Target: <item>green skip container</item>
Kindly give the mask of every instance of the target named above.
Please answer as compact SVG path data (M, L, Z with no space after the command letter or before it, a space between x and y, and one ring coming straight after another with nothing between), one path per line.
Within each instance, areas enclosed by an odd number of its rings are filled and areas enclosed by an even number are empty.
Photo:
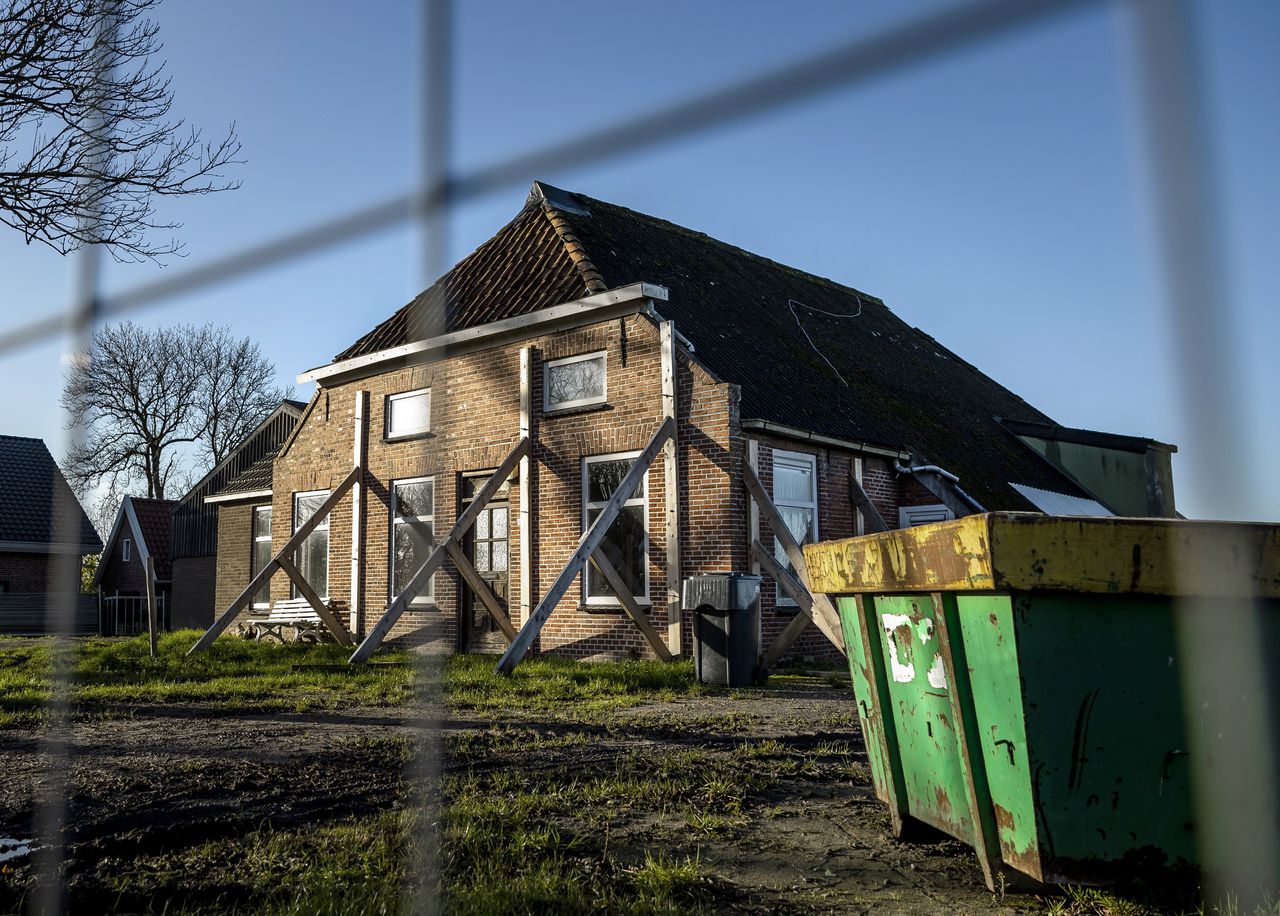
M973 846L992 889L1004 865L1044 883L1105 883L1143 868L1207 867L1205 840L1215 829L1227 840L1251 824L1279 826L1277 748L1280 720L1276 672L1280 667L1280 526L1159 519L1072 518L1023 513L989 513L936 524L811 545L804 548L811 586L837 602L859 715L877 795L887 803L897 836L914 818ZM1273 836L1248 839L1241 861L1275 850ZM1202 816L1208 796L1215 797L1215 815ZM1237 690L1240 672L1260 674Z

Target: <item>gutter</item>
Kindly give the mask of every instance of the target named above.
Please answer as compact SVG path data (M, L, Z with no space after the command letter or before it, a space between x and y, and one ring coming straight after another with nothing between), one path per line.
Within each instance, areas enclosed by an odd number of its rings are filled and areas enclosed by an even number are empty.
M100 553L103 548L90 545L62 542L18 541L0 541L0 552L11 553L73 555L81 556Z
M899 460L910 458L910 453L902 450L896 450L861 442L836 438L814 433L797 427L793 427L762 419L745 419L740 422L743 429L770 433L782 437L817 443Z
M383 372L401 365L428 362L471 351L484 349L561 330L583 326L644 311L650 307L653 300L666 301L669 293L665 287L648 283L636 283L530 313L453 332L310 369L295 377L298 384L316 382L323 387Z
M274 492L269 488L233 493L211 495L204 498L204 504L228 503L251 499L270 498Z

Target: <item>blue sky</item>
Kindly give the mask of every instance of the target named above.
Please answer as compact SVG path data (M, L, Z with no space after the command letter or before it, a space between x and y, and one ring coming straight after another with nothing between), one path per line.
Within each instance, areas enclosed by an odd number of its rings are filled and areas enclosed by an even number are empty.
M465 204L452 220L452 261L474 248L516 212L533 177L663 217L797 267L867 290L1061 423L1175 441L1179 507L1189 515L1280 519L1280 493L1268 484L1270 457L1280 452L1280 317L1275 290L1280 289L1280 92L1280 3L1239 1L1198 6L1231 285L1233 354L1241 382L1241 448L1222 462L1251 495L1244 512L1210 502L1185 456L1216 449L1186 426L1152 238L1126 16L1111 5L1061 17L1015 36L724 129L589 168L535 175ZM239 192L176 202L163 212L182 221L188 256L165 265L111 265L106 285L117 292L393 194L416 180L418 127L417 10L411 3L170 3L158 13L180 114L214 134L234 120L245 148ZM947 6L943 3L650 3L583 6L495 1L459 4L454 162L464 171L625 117ZM145 322L226 322L259 340L285 381L332 356L423 287L419 232L403 227L193 294L135 316ZM0 432L43 437L58 454L64 434L57 404L61 344L52 342L0 358ZM65 307L71 288L70 261L0 231L0 330Z

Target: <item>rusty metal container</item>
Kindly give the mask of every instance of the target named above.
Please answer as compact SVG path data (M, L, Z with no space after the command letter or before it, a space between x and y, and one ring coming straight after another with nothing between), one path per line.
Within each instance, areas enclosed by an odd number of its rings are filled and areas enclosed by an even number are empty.
M1214 627L1261 619L1259 651L1280 659L1280 526L1157 519L1070 518L1021 513L991 513L919 527L812 545L804 549L813 587L838 603L852 679L877 795L888 804L896 832L915 818L974 846L990 885L1003 865L1043 882L1102 881L1136 865L1201 864L1194 800L1200 781L1237 778L1221 723L1248 702L1270 731L1258 736L1275 785L1280 708L1274 675L1246 697L1227 697L1187 672L1188 642L1175 625L1176 615L1209 615Z

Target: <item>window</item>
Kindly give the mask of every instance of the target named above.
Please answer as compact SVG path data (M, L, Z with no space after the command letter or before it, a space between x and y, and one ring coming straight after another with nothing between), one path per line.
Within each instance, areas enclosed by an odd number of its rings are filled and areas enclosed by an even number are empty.
M602 403L606 402L606 351L601 351L547 362L544 369L544 410L556 410Z
M391 598L398 596L419 569L435 546L434 531L434 485L432 477L394 481L392 486L391 577ZM412 600L411 605L425 605L433 602L433 576Z
M327 516L305 538L295 554L295 562L304 579L320 598L328 598L328 586L329 518ZM328 490L294 494L294 508L293 529L294 533L310 519L329 496ZM296 586L293 587L293 598L300 597Z
M387 395L385 402L385 438L390 439L410 437L427 433L430 429L430 388Z
M272 506L253 507L252 516L252 538L250 580L257 575L271 559L271 528ZM258 608L265 608L269 606L270 581L264 583L253 599L253 607Z
M954 514L946 505L940 504L927 505L899 508L899 528L906 528L929 524L934 522L950 520L954 518Z
M613 565L639 602L648 604L647 479L647 473L611 526L599 548ZM583 458L583 531L594 522L631 468L639 452L621 455L604 455ZM617 597L594 565L588 563L585 575L585 600L588 605L618 605Z
M814 455L774 450L773 455L773 501L796 542L802 546L818 539L816 459ZM775 557L778 563L791 573L795 568L775 537ZM777 598L777 605L795 607L795 602L779 588Z
M122 547L122 560L127 562L131 559L132 547L132 540L127 538L123 540Z

